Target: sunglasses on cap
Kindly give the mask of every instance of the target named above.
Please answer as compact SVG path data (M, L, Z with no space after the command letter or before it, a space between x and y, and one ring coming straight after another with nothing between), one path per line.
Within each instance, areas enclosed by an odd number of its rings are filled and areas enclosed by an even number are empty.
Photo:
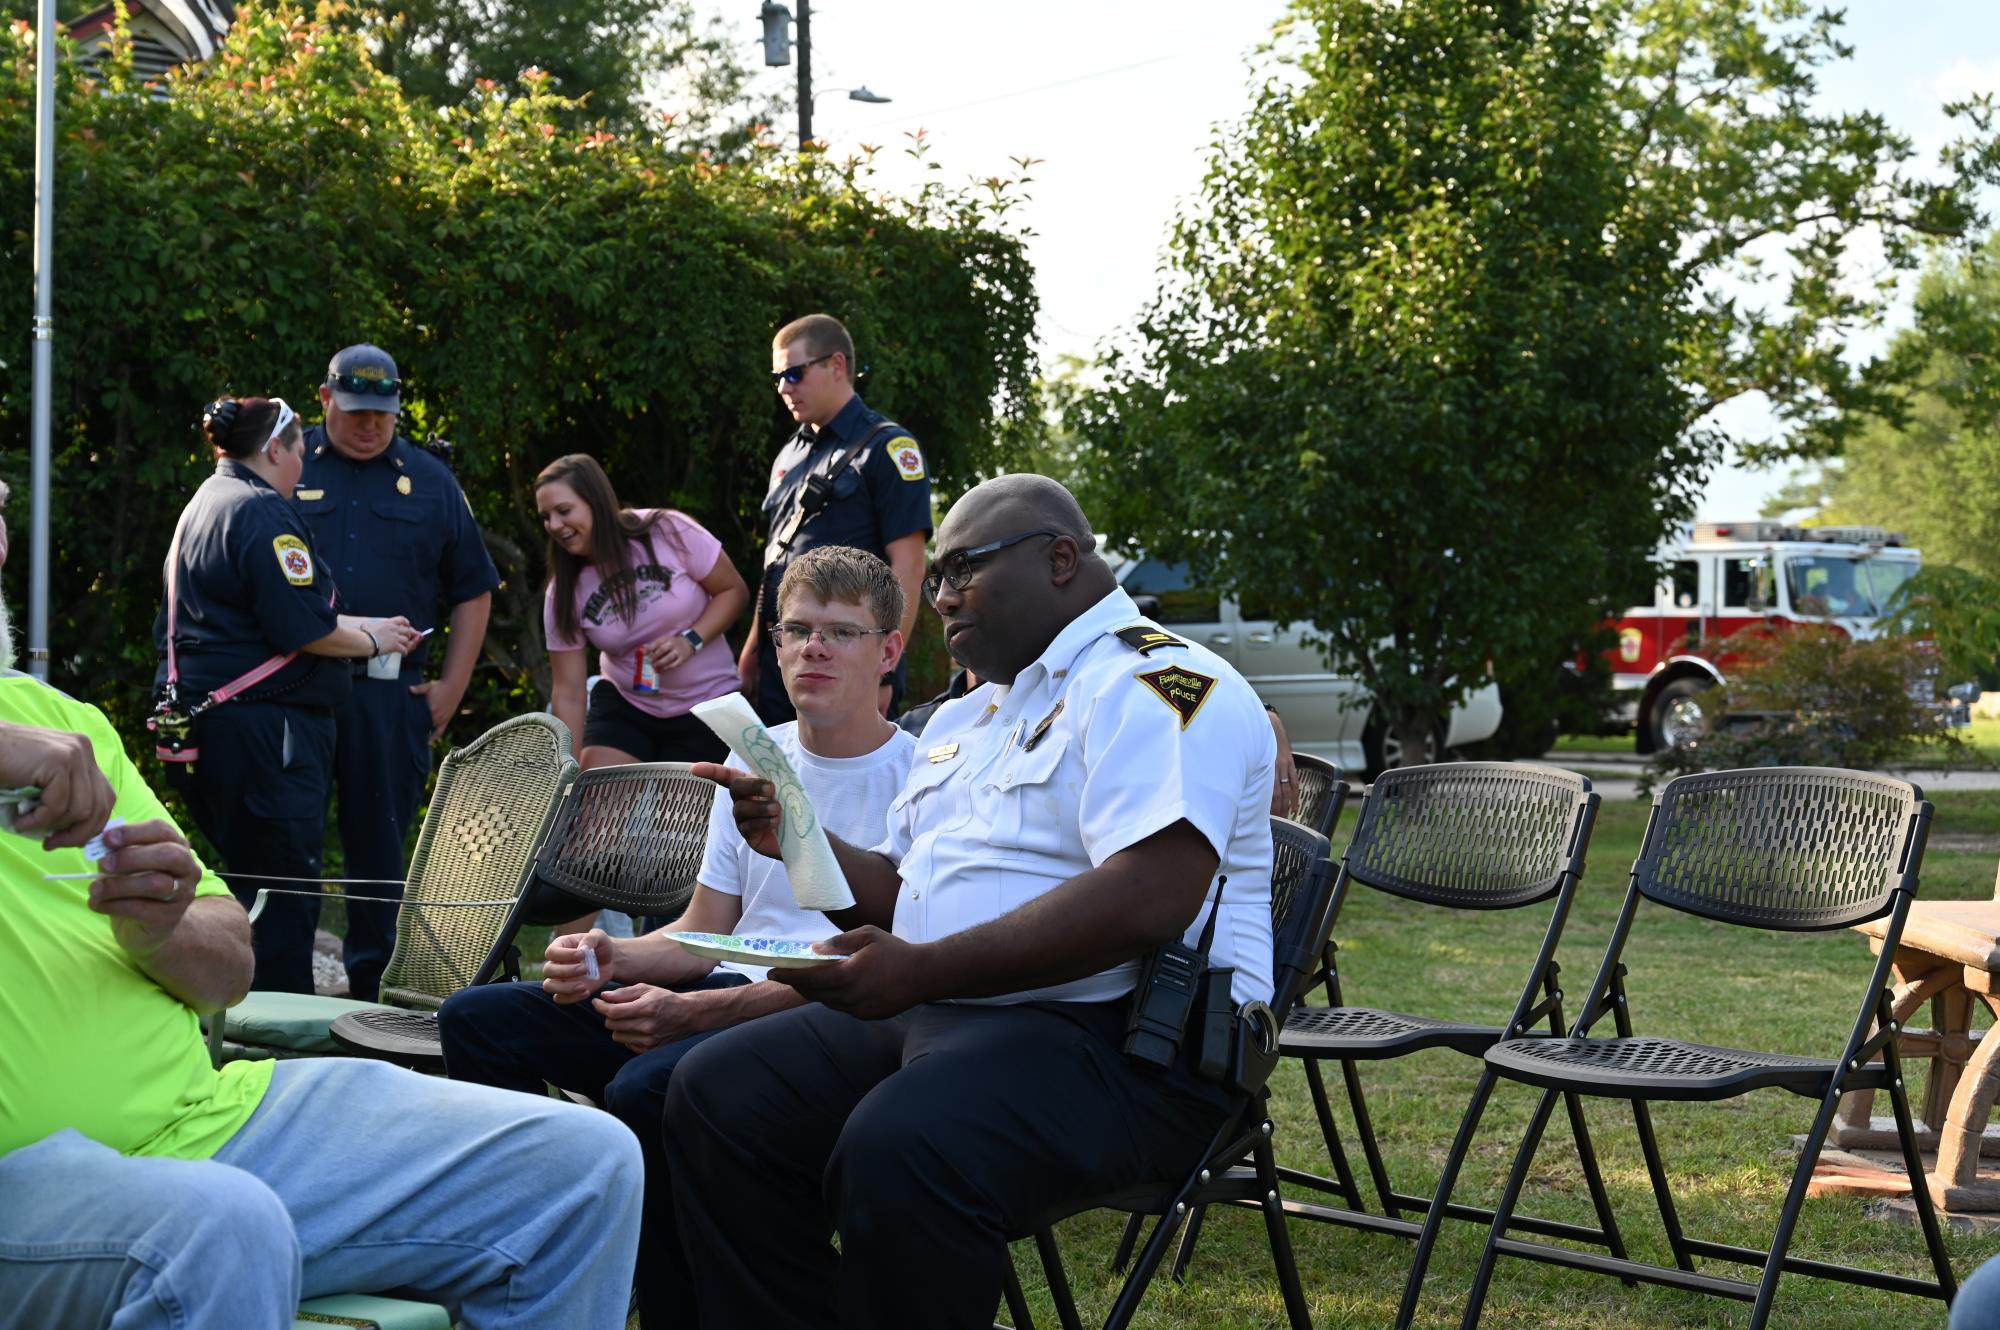
M396 378L371 378L348 374L329 374L327 384L336 392L365 395L372 395L386 398L399 396L403 380Z
M830 359L836 352L830 352L802 363L779 370L771 372L770 376L774 387L781 383L795 386L800 383L810 369Z

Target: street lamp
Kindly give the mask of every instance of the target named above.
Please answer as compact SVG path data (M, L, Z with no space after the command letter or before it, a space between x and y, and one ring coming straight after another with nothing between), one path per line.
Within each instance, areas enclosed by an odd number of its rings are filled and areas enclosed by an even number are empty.
M795 44L798 50L798 134L801 148L813 138L812 117L815 95L811 80L811 0L798 0L796 18L780 0L765 0L760 9L766 66L780 67L790 63L791 48ZM850 89L826 89L826 93L846 91L849 100L870 104L887 104L892 100L863 86ZM795 23L796 41L787 29Z

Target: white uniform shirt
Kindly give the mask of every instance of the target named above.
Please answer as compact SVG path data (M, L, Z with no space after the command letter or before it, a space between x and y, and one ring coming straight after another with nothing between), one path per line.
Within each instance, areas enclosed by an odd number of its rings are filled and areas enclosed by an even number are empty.
M1210 953L1213 965L1236 967L1232 991L1237 1001L1270 1000L1274 980L1269 898L1273 850L1269 821L1276 743L1262 705L1237 671L1206 648L1177 642L1142 653L1115 634L1134 627L1156 632L1124 590L1115 590L1067 626L1011 686L985 685L939 708L921 737L907 783L889 811L887 839L875 847L899 866L901 883L893 932L915 942L934 940L1000 917L1179 821L1186 819L1215 848L1227 879ZM1134 961L1080 980L986 1001L1104 1001L1130 993L1138 970ZM1185 938L1195 945L1210 909L1206 900Z
M858 757L830 758L807 752L798 736L796 721L771 728L771 734L797 772L825 829L853 844L869 844L881 836L888 807L903 786L917 741L899 728L874 751ZM840 932L821 912L803 910L796 904L783 863L752 851L736 827L729 792L719 785L711 812L703 863L697 881L713 890L742 898L742 915L734 931L739 935L814 942ZM769 978L769 968L721 961L718 968L761 980ZM728 764L747 771L748 767L737 754L730 753Z

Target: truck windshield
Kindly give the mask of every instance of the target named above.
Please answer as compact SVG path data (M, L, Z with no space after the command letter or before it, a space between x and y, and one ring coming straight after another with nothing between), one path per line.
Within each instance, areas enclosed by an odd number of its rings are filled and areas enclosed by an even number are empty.
M1870 617L1879 615L1894 593L1919 569L1915 560L1828 556L1792 557L1786 561L1788 586L1793 610L1801 615L1823 617Z

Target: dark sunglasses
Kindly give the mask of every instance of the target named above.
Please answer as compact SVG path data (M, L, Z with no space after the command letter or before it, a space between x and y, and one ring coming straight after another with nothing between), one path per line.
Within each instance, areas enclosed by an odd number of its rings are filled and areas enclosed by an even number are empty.
M388 397L398 397L403 380L395 378L383 379L362 377L351 374L329 374L327 385L337 392Z
M771 372L770 376L774 387L781 383L795 386L800 383L810 369L830 359L836 352L829 352L797 365Z
M1039 529L1018 534L972 548L954 551L940 559L927 573L922 583L922 591L927 603L935 608L937 595L945 584L956 591L964 591L982 563L1003 550L1036 537L1060 538L1064 533L1047 529Z

